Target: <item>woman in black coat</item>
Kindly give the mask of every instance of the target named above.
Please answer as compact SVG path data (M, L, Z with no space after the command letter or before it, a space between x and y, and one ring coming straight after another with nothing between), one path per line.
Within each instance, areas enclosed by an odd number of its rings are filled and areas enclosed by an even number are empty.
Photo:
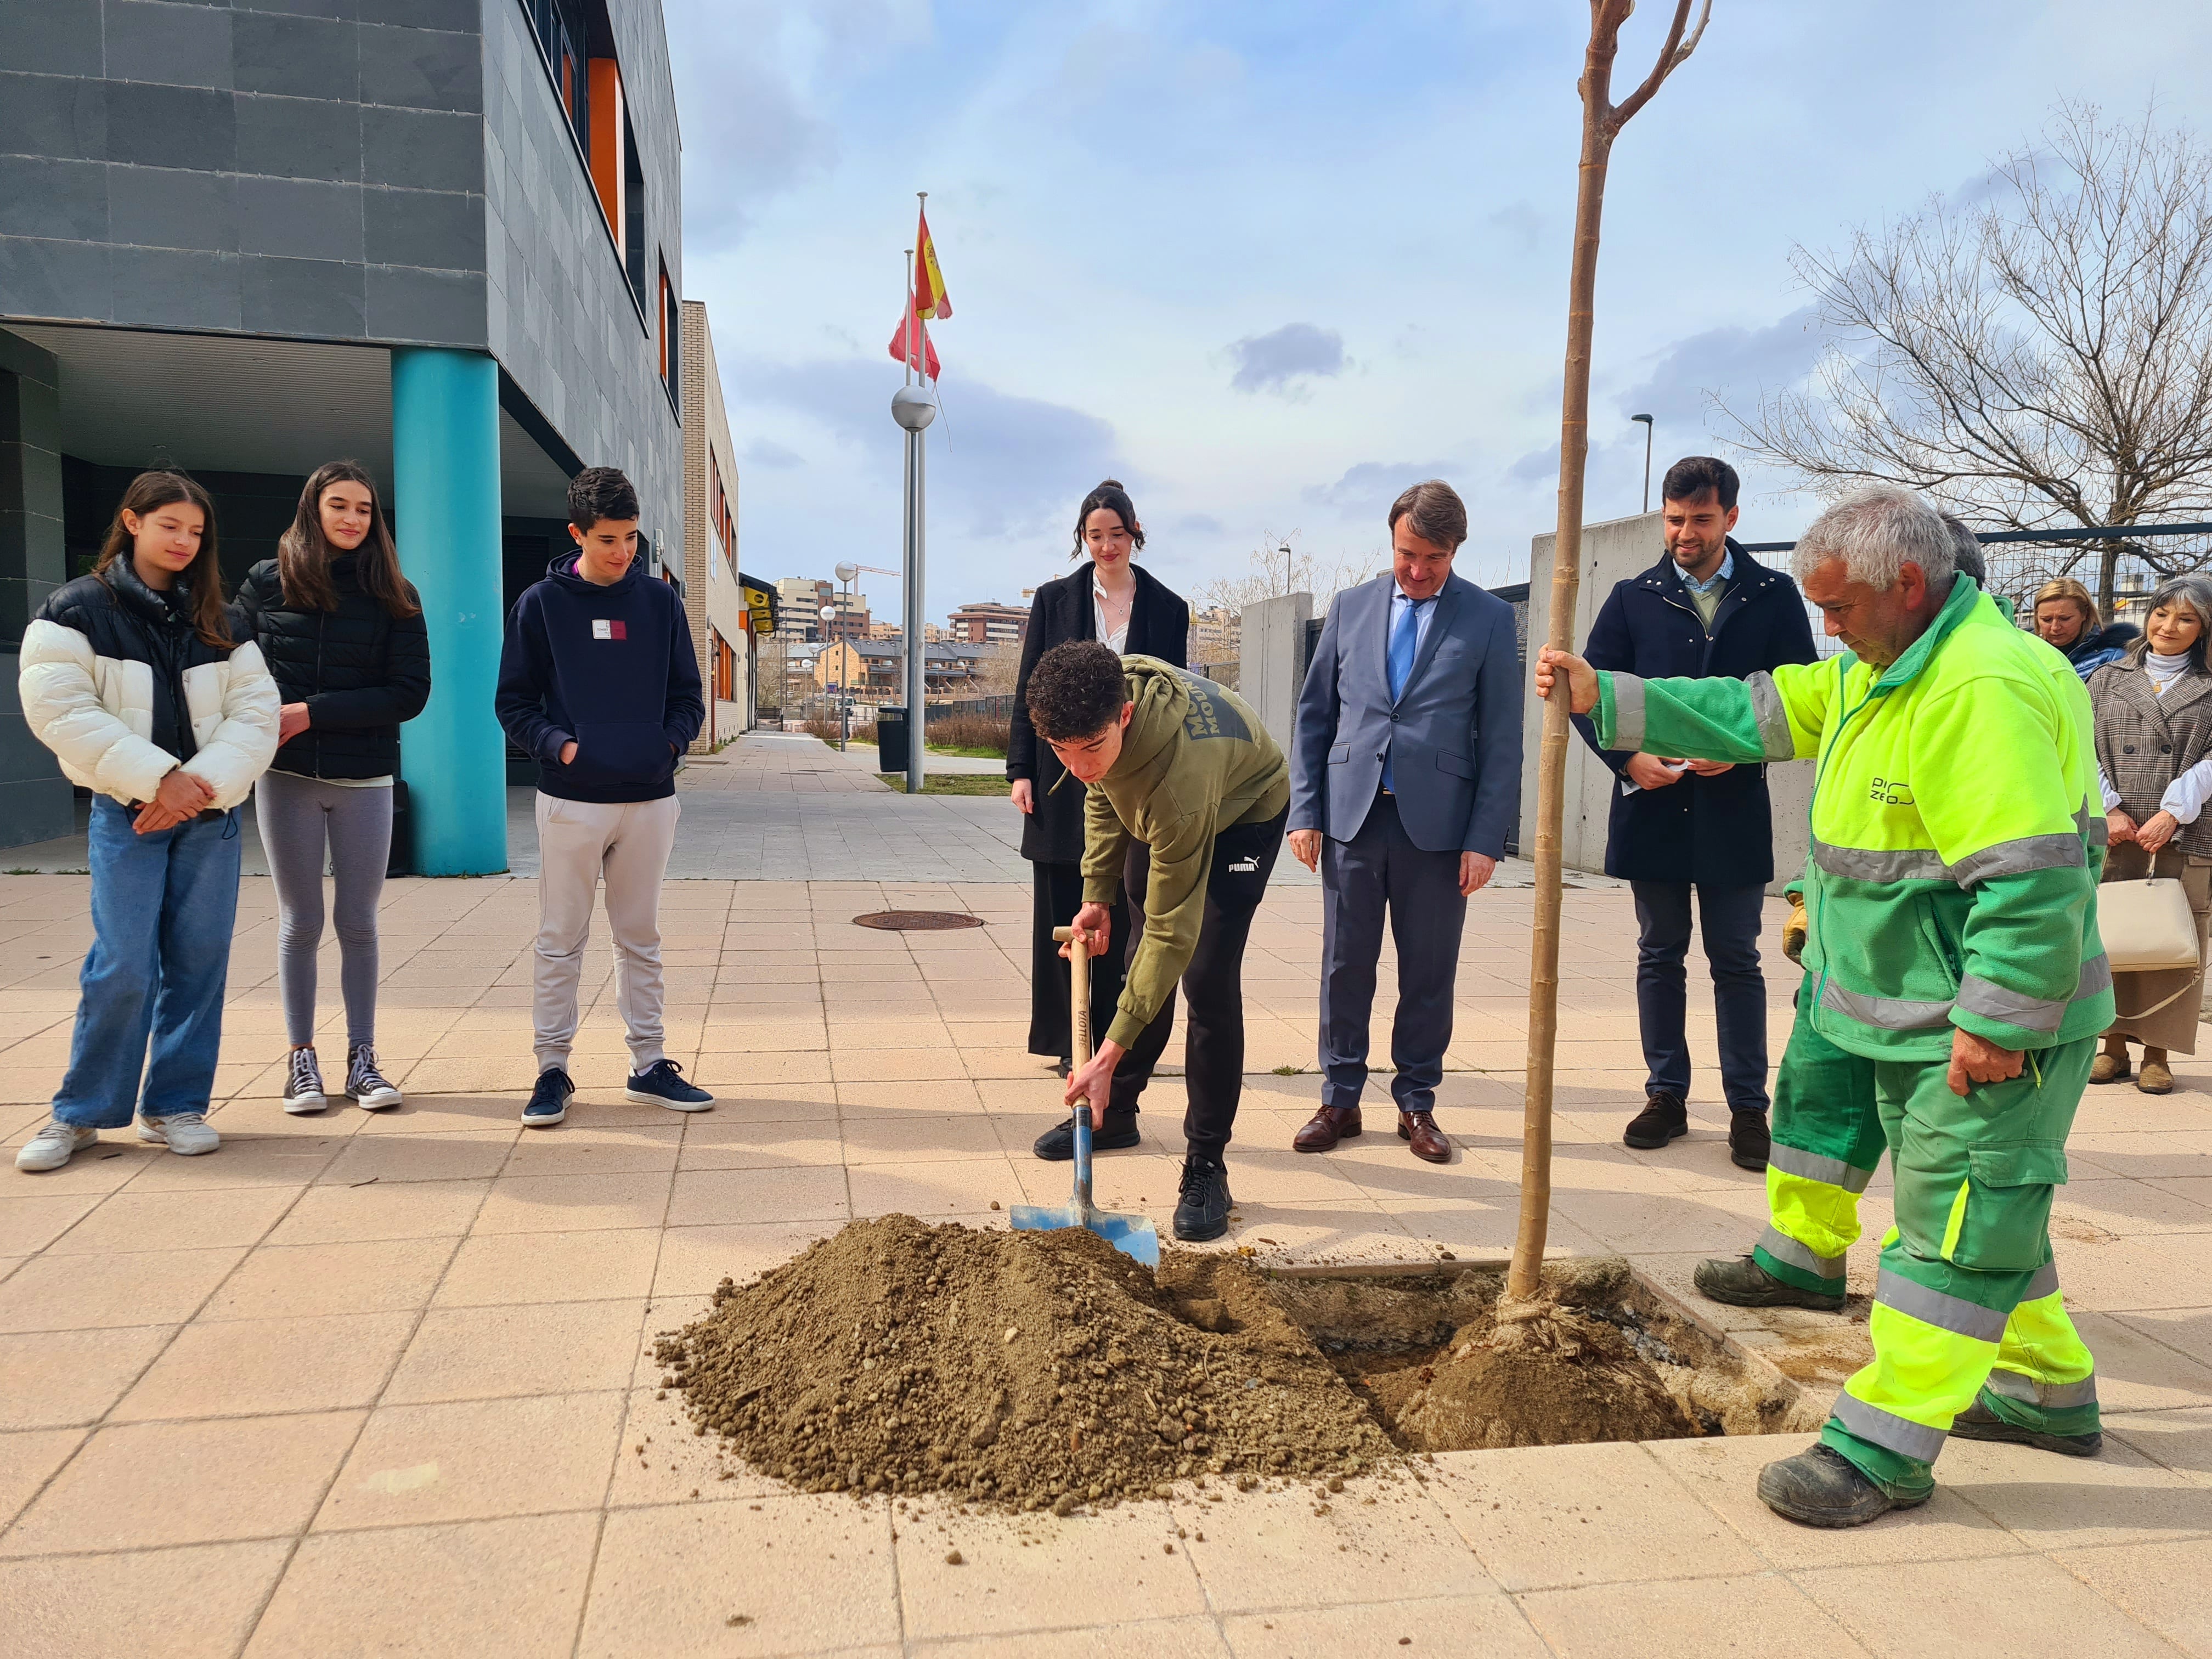
M1082 501L1074 535L1074 556L1090 556L1084 567L1037 588L1022 647L1006 769L1013 804L1026 815L1020 851L1035 869L1030 1053L1054 1056L1064 1076L1072 1056L1069 969L1051 935L1070 923L1081 903L1085 787L1070 777L1030 725L1025 701L1030 676L1042 653L1066 641L1103 639L1123 655L1141 654L1186 667L1189 609L1185 601L1133 562L1146 539L1130 499L1117 480L1106 479ZM1125 902L1111 908L1114 947L1108 957L1091 964L1091 1023L1094 1034L1105 1030L1122 988L1131 898L1140 914L1148 863L1139 845L1125 875ZM1095 1127L1094 1146L1105 1150L1136 1145L1135 1099L1122 1100L1118 1088L1105 1123ZM1038 1142L1040 1157L1071 1157L1064 1122Z
M371 1111L401 1104L401 1094L381 1075L373 1046L379 963L377 913L391 846L400 725L422 710L431 686L426 627L414 589L403 576L372 479L356 463L326 464L309 478L276 558L256 564L239 593L240 608L282 695L280 748L256 788L257 821L280 905L278 978L290 1045L283 1105L289 1114L317 1113L329 1104L314 1048L316 957L324 925L323 878L326 849L336 887L332 921L339 942L349 1043L343 1094Z

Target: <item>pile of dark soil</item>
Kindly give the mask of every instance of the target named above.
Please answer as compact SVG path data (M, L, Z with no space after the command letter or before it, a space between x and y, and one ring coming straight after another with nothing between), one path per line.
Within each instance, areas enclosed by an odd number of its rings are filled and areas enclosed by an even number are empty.
M1766 1429L1788 1400L1725 1357L1698 1351L1712 1346L1692 1328L1661 1316L1619 1258L1589 1258L1547 1264L1542 1278L1548 1312L1539 1340L1522 1343L1501 1334L1496 1315L1502 1276L1480 1271L1401 1279L1326 1278L1280 1280L1273 1292L1292 1319L1316 1339L1403 1447L1413 1450L1443 1450L1684 1437L1723 1432L1741 1421Z
M697 1434L719 1433L725 1449L808 1491L940 1492L991 1504L1060 1510L1153 1493L1177 1477L1352 1474L1394 1452L1390 1440L1314 1343L1276 1304L1261 1274L1240 1258L1170 1254L1155 1278L1087 1233L1012 1234L890 1217L854 1224L742 1291L725 1279L706 1318L657 1344L666 1388L682 1390Z

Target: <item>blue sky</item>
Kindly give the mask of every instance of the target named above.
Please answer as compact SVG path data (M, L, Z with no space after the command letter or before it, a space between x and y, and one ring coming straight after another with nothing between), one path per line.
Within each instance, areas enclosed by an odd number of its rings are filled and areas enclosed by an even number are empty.
M740 465L740 560L756 575L824 574L838 559L898 564L901 448L886 406L900 371L886 353L921 188L957 315L938 331L945 415L931 434L928 613L1018 592L1064 570L1077 501L1104 474L1128 483L1150 536L1146 562L1179 590L1244 572L1249 550L1289 532L1321 559L1382 559L1387 503L1407 482L1438 473L1467 498L1474 528L1460 568L1486 584L1527 579L1530 535L1551 526L1579 106L1574 90L1588 8L1568 0L1383 3L938 4L919 0L665 0L685 146L686 291L708 304ZM1638 509L1644 440L1629 413L1656 415L1657 469L1683 453L1728 453L1711 398L1744 403L1807 372L1820 345L1788 254L1973 184L2065 94L2203 126L2212 9L2191 0L1719 0L1703 47L1620 139L1608 188L1594 376L1589 518ZM1784 538L1811 513L1791 477L1747 470L1746 539ZM1628 27L1622 78L1647 65L1668 8L1648 0ZM895 611L894 582L872 578L878 615Z

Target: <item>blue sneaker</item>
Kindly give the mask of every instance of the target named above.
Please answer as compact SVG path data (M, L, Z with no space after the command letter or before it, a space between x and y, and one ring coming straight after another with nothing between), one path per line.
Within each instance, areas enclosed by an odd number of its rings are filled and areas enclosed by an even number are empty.
M565 1070L556 1066L542 1070L521 1115L524 1127L550 1127L561 1123L565 1118L568 1101L575 1088Z
M713 1095L682 1079L678 1065L665 1058L644 1072L629 1076L625 1097L632 1102L656 1104L678 1111L707 1110L714 1103Z

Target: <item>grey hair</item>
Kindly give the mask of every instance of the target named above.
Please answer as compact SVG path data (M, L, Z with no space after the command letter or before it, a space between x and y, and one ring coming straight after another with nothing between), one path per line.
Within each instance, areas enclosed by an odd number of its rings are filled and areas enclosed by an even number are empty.
M1973 579L1984 590L1988 586L1986 567L1979 539L1966 524L1956 515L1948 511L1939 509L1938 514L1952 536L1955 568Z
M2194 611L2199 622L2199 633L2189 649L2190 672L2199 675L2208 673L2208 641L2212 641L2212 587L2202 577L2186 575L2168 580L2153 592L2143 611L2146 630L2127 647L2130 660L2139 663L2150 648L2147 623L2151 614L2162 607L2185 606Z
M1892 486L1874 486L1843 498L1828 507L1801 534L1793 559L1793 573L1801 584L1829 560L1842 560L1847 581L1863 582L1880 592L1893 588L1905 563L1917 565L1938 599L1949 593L1958 566L1953 534L1936 509L1911 491Z

